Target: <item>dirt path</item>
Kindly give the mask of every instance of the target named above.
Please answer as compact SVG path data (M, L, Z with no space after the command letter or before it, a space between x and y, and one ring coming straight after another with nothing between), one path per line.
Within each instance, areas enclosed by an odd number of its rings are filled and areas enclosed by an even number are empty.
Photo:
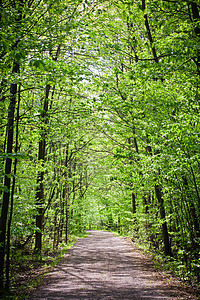
M90 235L87 238L81 239L73 246L60 264L55 267L53 272L46 275L42 284L29 298L30 300L43 299L90 299L94 300L98 299L141 300L139 299L153 300L198 299L193 296L191 296L182 288L177 284L171 281L161 273L156 272L152 265L151 261L146 258L140 251L136 250L131 242L122 237L115 237L112 233L100 231L90 231Z

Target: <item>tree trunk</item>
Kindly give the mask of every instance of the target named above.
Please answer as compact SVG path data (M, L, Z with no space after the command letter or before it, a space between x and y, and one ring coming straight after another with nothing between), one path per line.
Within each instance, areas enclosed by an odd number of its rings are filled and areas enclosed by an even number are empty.
M63 234L64 220L64 205L65 207L64 198L64 194L62 194L62 196L60 206L60 224L59 228L60 226L59 238L59 242L62 241Z
M165 217L165 211L163 197L161 189L159 185L155 184L155 190L156 196L158 200L160 208L160 215L162 222L162 232L164 244L164 251L166 256L173 256L172 254L171 247L169 239L169 237L167 225Z
M5 189L3 195L3 199L1 211L0 224L0 288L4 287L3 286L4 278L4 271L3 273L4 265L5 252L6 232L6 227L8 212L9 205L10 193L11 178L10 178L12 163L12 159L8 157L6 160L5 166L5 170L4 185ZM10 89L10 102L8 110L7 137L7 154L11 154L12 153L13 143L14 127L14 118L16 101L17 91L17 85L16 83L12 83ZM18 63L14 62L13 67L12 73L14 74L19 73L20 68Z
M36 225L37 229L36 231L35 248L35 252L40 252L42 248L42 237L44 218L43 208L44 202L44 188L43 184L44 176L44 172L43 170L38 172L37 179L36 201L37 210L36 221ZM41 138L39 142L39 148L38 159L42 162L42 166L43 168L45 159L46 141L46 126L48 122L48 118L47 114L48 110L48 103L49 99L50 85L47 85L46 87L44 103L43 107L43 111L41 115L42 126L41 127Z
M147 14L144 14L145 23L146 31L147 29L147 34L151 47L153 56L156 63L158 63L159 62L156 51L154 44L153 39L150 28ZM146 7L145 0L142 0L142 10L145 11Z
M66 217L66 221L65 234L65 241L67 245L68 242L68 228L69 230L68 226L69 214L69 206L67 202L66 205L66 214L65 212Z
M14 199L15 183L17 168L17 158L15 158L14 165L13 180L11 194L11 195L10 214L7 231L7 243L6 266L6 284L5 286L7 290L9 289L10 279L9 275L10 267L10 234L12 219L13 213ZM18 145L19 127L19 116L20 98L20 85L19 87L18 96L17 115L16 134L15 149L15 153L17 153L18 149Z
M134 215L136 212L136 198L134 193L132 191L132 211Z
M36 226L38 230L36 231L35 248L35 252L40 252L42 248L42 236L44 220L44 187L43 183L44 177L44 172L43 170L38 173L37 180L36 201L37 210L36 221ZM45 97L43 106L43 110L40 117L42 122L41 129L41 138L39 142L39 151L38 158L42 163L42 167L44 166L46 147L46 133L47 129L46 127L49 121L48 115L49 105L49 95L51 87L52 86L48 85L46 87L45 93ZM59 43L55 57L51 57L56 62L60 53L61 46ZM51 100L51 107L52 105L52 101L55 89L55 85L53 88Z
M57 241L57 230L58 232L57 223L57 217L58 213L57 202L56 205L54 207L54 227L53 231L54 229L53 242L53 250L55 250Z
M197 37L200 37L200 25L199 27L200 17L198 8L197 3L193 2L191 2L192 16L194 23L195 21L195 26L194 30ZM197 67L197 71L199 76L200 74L200 51L198 48L197 53L197 59L193 59Z

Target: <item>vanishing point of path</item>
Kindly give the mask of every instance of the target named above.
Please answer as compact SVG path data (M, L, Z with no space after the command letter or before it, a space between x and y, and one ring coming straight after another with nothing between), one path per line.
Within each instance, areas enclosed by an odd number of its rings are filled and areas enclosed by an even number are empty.
M46 275L42 283L29 298L30 300L47 299L89 299L94 300L99 299L126 300L130 299L135 300L145 299L146 300L155 300L198 299L194 296L191 296L180 286L173 281L171 282L169 277L165 277L161 272L155 271L151 261L144 256L139 250L135 249L134 245L128 240L122 237L118 237L109 232L97 231L89 231L90 235L87 238L81 239L71 248L61 263L56 266L52 272Z

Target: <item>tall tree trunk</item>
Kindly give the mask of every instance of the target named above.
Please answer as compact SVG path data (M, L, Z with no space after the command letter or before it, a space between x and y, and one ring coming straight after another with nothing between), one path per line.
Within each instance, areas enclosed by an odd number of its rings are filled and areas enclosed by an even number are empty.
M58 211L57 202L54 207L54 217L53 232L53 250L56 248L57 240L58 224L57 226L58 220L57 222ZM58 197L59 193L57 189L57 193L56 197Z
M5 87L6 89L7 84L7 80L3 79L1 82L0 87L0 95L2 94L1 98L0 99L0 123L3 125L3 121L5 117L5 104L6 96L4 95L3 94ZM3 126L0 129L0 140L4 141L3 140L3 138L5 141L6 136L5 134L5 139L4 136L4 131L5 131ZM1 142L0 143L0 152L5 152L5 143Z
M197 3L193 2L191 2L192 16L193 20L195 23L195 28L194 28L196 36L199 38L200 36L200 25L199 27L200 17L198 8ZM194 59L195 65L196 63L198 75L200 75L200 51L198 48L197 53L197 59Z
M162 222L162 231L164 246L165 255L170 256L172 256L172 252L170 243L169 238L168 230L166 221L165 216L165 210L161 186L157 184L155 184L155 193L159 203L160 211L160 215ZM147 32L148 40L149 40L153 56L155 63L159 64L159 61L152 36L148 18L147 14L144 14L145 24L145 25ZM145 12L146 6L145 0L142 0L142 8L143 12ZM151 154L151 149L149 149L148 150ZM162 81L164 80L162 79L161 79ZM159 176L159 175L160 174L156 175Z
M37 179L36 201L37 211L36 219L36 223L37 231L36 229L35 248L35 252L40 252L42 248L42 234L43 230L44 214L43 212L44 208L44 186L43 182L44 178L44 170L38 172ZM42 168L44 165L45 158L46 144L46 126L48 122L48 105L49 99L50 85L46 85L45 97L43 107L43 111L41 115L42 126L41 127L41 137L39 143L39 149L38 158L40 162L41 160Z
M5 170L4 185L5 189L3 195L3 199L1 211L0 224L0 288L2 288L4 283L4 264L5 252L6 232L6 228L8 212L9 205L10 193L11 178L10 178L12 163L12 159L8 157L6 160L5 166ZM10 102L8 110L7 137L7 151L6 149L7 154L11 154L12 152L13 145L14 125L14 120L15 110L17 91L17 83L12 83L10 89ZM14 61L12 73L14 74L19 73L20 67L18 63Z
M137 155L139 152L139 151L136 138L135 136L133 139L133 142L131 138L128 138L128 142L132 149L133 151L133 147L135 148ZM132 206L132 211L134 215L136 212L136 197L134 191L131 192ZM133 165L133 161L134 162L132 157L130 155L129 159L130 165ZM134 186L133 188L133 184L131 181L130 185L133 191ZM132 171L130 175L131 179L133 178L133 174ZM135 126L133 129L133 136L135 133Z
M157 184L155 184L155 193L159 203L160 211L160 215L162 222L162 230L164 245L164 251L166 256L173 256L172 253L171 247L169 239L168 231L167 227L167 223L165 217L165 211L163 197L161 187Z
M9 275L10 267L10 235L13 212L14 200L15 183L17 168L17 158L15 158L14 165L13 179L12 186L11 195L10 214L8 223L7 234L7 242L6 265L6 284L5 286L7 290L9 289L10 279ZM20 99L20 87L19 85L18 96L17 115L16 132L15 151L16 154L18 150L18 145L19 127L19 117Z
M68 229L69 211L69 203L70 193L68 183L68 174L69 172L69 177L71 177L71 172L69 164L69 144L68 142L66 146L65 159L65 164L66 170L64 175L65 177L65 183L63 193L63 201L65 205L65 239L66 245L68 242Z
M44 177L44 172L43 170L38 172L37 179L36 201L37 210L36 221L36 226L38 230L36 230L35 247L35 252L40 252L42 248L42 236L44 220L44 183L43 185ZM41 119L42 124L41 129L41 137L39 143L39 149L38 158L42 163L42 167L44 166L46 147L46 134L47 128L46 128L49 121L48 115L49 105L49 95L51 87L52 86L48 85L46 87L45 93L45 97L43 106L43 110L40 117ZM55 57L51 57L56 62L60 53L61 46L59 43ZM51 107L52 105L52 101L55 89L54 85L52 92L51 103Z
M64 192L65 186L63 189L63 193L61 193L62 197L61 195L60 204L60 218L59 233L59 240L58 245L62 240L63 235L64 219L64 213L65 203L64 196L65 198Z

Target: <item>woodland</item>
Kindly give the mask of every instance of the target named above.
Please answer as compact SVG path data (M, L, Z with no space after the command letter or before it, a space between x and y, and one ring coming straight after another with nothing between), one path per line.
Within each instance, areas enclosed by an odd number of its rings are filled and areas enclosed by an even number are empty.
M0 288L8 289L12 283L12 264L14 255L20 251L40 259L45 251L53 251L68 243L72 237L84 233L86 229L101 229L113 231L129 236L162 259L166 266L182 279L197 284L200 276L200 109L200 4L198 0L57 0L0 0L0 178Z

